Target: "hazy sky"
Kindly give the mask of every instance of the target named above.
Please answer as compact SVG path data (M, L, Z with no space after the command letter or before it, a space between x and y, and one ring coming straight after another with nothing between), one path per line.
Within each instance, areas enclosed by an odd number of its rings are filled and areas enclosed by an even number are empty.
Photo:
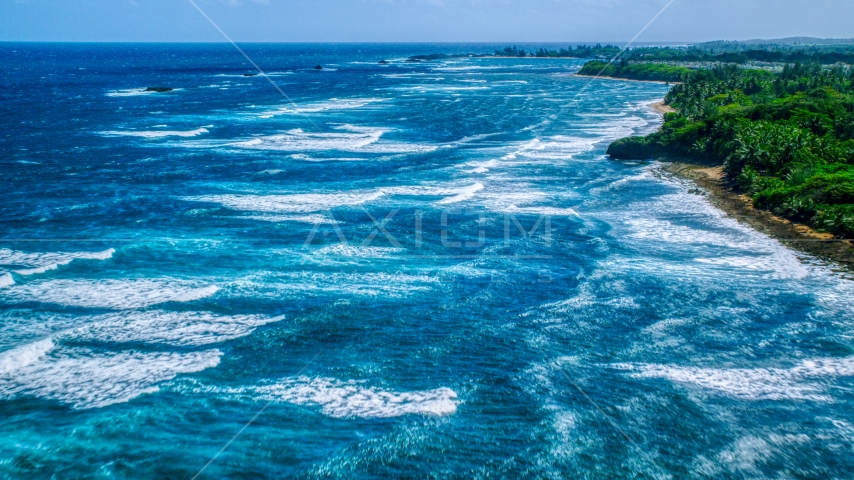
M628 41L667 4L669 0L195 0L235 41L341 42L531 42ZM187 0L0 0L0 40L73 41L223 41L222 37ZM725 39L778 38L789 36L854 37L854 0L676 0L637 41L642 42L683 42Z

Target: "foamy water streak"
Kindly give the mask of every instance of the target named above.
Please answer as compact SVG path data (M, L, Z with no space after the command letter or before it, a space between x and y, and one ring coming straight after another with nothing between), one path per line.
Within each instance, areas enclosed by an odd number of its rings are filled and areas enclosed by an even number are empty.
M235 210L275 213L309 213L318 212L344 206L360 205L377 199L384 195L382 191L359 193L300 194L286 195L234 195L234 194L187 197L183 200L217 203L227 208ZM292 216L283 220L292 220Z
M147 138L151 139L156 138L161 138L173 136L176 137L194 137L210 132L204 126L196 129L187 131L167 130L135 130L113 131L104 131L100 133L105 136L125 136Z
M409 415L423 415L440 416L454 414L457 408L457 394L452 390L444 387L425 391L402 392L388 391L368 386L364 382L350 381L342 381L332 378L319 378L300 377L285 379L272 385L221 390L225 393L259 400L291 403L299 405L317 405L322 407L321 411L326 415L338 418L358 417L365 418L388 418Z
M86 349L55 349L47 340L27 347L28 351L18 353L10 370L0 373L0 398L13 398L21 396L32 396L60 401L76 409L97 408L128 401L143 394L157 392L157 383L173 379L177 374L198 372L218 365L222 353L217 350L187 353L145 353L133 351L117 353L99 353Z
M280 195L251 195L231 194L184 197L182 200L217 203L224 207L236 210L269 213L315 213L340 207L361 205L385 197L396 196L447 197L436 202L437 205L453 204L470 199L485 187L480 182L466 186L407 186L385 187L372 191L361 191ZM310 219L312 223L328 223L330 219L317 216L285 216L281 217L271 216L267 217L243 217L269 221L299 221L304 222Z
M167 302L188 302L212 296L219 290L217 286L200 286L193 282L166 278L162 279L116 280L48 280L24 284L3 290L0 299L13 302L40 302L79 307L119 309L134 309Z
M636 378L663 378L680 383L691 384L701 388L748 400L773 400L796 399L823 401L829 401L833 398L826 393L827 385L821 379L854 376L854 356L849 358L804 360L791 369L775 368L757 368L753 369L741 368L724 369L719 368L683 367L670 365L648 364L617 364L613 367L633 371L630 375Z
M383 99L377 98L360 98L346 99L332 98L327 101L303 104L295 106L289 105L275 110L267 111L259 115L260 118L271 118L278 115L291 114L298 114L317 113L329 111L345 110L359 108L363 107L370 104L383 101Z
M459 193L441 200L436 204L440 205L444 205L456 203L465 201L470 199L474 197L476 193L480 191L485 187L479 182L461 190Z
M123 89L111 91L105 94L110 97L129 97L136 96L153 95L158 93L162 94L162 92L158 92L144 88L136 88L134 89ZM177 91L181 89L174 89L171 91Z
M239 315L225 316L202 312L173 312L149 311L102 315L92 318L91 324L58 334L55 338L59 341L68 340L126 343L131 342L143 342L155 344L198 346L222 342L245 336L253 332L257 327L282 320L284 316L272 317L257 315Z
M33 364L38 361L55 347L51 339L45 339L32 343L18 346L9 350L0 353L0 377L14 373L23 368Z
M98 252L23 252L7 249L0 249L0 265L9 266L26 267L26 268L14 270L15 273L21 275L30 275L43 273L47 271L56 269L60 266L68 264L78 259L105 260L111 258L116 251L111 248L106 250ZM0 281L0 286L2 286L2 281Z

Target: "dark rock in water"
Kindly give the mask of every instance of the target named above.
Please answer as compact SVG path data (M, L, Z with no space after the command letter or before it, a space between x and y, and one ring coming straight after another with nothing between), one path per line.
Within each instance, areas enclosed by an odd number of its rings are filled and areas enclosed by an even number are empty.
M389 64L389 62L385 60L381 60L379 63L379 64L383 64L384 65Z
M405 62L410 63L421 63L421 60L413 58L409 58L405 60L407 61Z
M173 91L173 89L172 88L164 87L149 87L144 90L147 92L156 92L161 93Z
M246 73L248 74L243 74L244 77L253 77L259 75L255 73Z
M313 68L316 70L321 70L324 68L320 65L318 65Z

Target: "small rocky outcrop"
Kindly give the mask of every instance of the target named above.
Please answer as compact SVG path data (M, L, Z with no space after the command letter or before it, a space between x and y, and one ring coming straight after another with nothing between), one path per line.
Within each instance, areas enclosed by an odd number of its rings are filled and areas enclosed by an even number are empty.
M323 67L320 65L318 65L313 68L316 70L323 70Z
M645 137L627 137L614 141L608 148L606 153L612 158L618 160L645 160L652 159L661 154L661 148L657 145L650 143Z
M165 87L148 87L144 90L147 92L153 92L162 93L169 92L173 91L173 88Z

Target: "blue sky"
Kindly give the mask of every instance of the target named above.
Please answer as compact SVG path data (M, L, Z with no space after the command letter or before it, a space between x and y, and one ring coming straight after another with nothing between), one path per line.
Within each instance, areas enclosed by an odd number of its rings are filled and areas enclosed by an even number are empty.
M669 0L195 0L235 41L333 42L628 42ZM224 40L187 0L0 0L0 40L55 41L218 41ZM725 39L777 38L788 36L854 37L854 0L677 0L638 38L639 42L686 42Z

